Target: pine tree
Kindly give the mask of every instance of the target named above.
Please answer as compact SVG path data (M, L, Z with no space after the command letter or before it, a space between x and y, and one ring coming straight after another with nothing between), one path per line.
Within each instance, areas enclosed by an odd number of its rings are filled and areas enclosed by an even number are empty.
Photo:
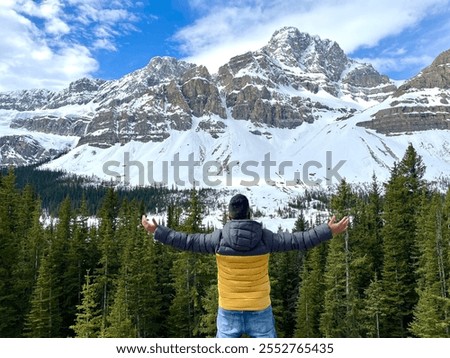
M200 254L185 252L179 252L175 260L172 272L174 279L174 284L175 296L170 307L169 324L171 328L170 334L174 337L194 337L199 336L201 331L200 326L201 318L204 313L203 306L201 300L207 290L211 284L216 283L216 266L214 257ZM203 206L200 200L198 191L194 188L191 192L188 215L180 229L187 233L199 233L204 232L202 221L203 211Z
M81 295L85 273L93 267L87 259L88 255L89 235L89 228L87 222L88 218L87 209L87 203L83 197L81 206L73 218L73 223L69 225L71 234L67 239L68 245L65 262L66 269L63 279L65 302L65 324L68 328L74 321L77 310L77 306L81 304ZM68 331L67 335L71 335L71 331Z
M52 263L49 255L43 257L41 263L37 280L32 296L30 313L28 315L25 324L25 336L36 338L49 338L61 336L61 325L62 321L59 300L62 293L61 288L58 284L58 279L55 275L51 265Z
M386 313L382 304L382 299L383 291L382 282L378 280L377 274L375 272L374 278L369 285L365 291L364 307L363 311L363 315L365 324L366 336L379 338L381 337L380 328L380 323L381 319L385 317Z
M367 253L370 256L368 265L370 266L370 271L375 272L377 277L381 277L383 257L382 246L382 233L383 221L382 217L383 205L381 193L376 177L374 174L372 178L371 188L369 192L367 210L367 221L366 219L367 226L366 230L367 235L364 239Z
M129 307L129 299L127 289L127 284L125 279L122 276L119 280L117 289L115 293L114 300L107 318L107 326L104 332L104 337L117 338L132 338L136 337L136 329L132 322Z
M27 220L21 222L28 222L28 225L25 225L28 229L24 237L19 239L19 254L14 275L15 279L15 286L16 298L19 308L17 318L17 332L13 336L18 336L22 335L24 327L23 326L26 316L30 310L30 306L31 294L36 284L40 263L45 247L48 243L45 238L46 234L44 229L40 221L41 213L41 208L40 201L35 198L34 210Z
M15 267L18 261L19 254L18 235L18 227L20 224L18 218L19 194L16 188L16 176L13 168L11 168L6 176L1 176L0 187L0 337L15 337L18 335L17 328L17 318L21 315L16 304L17 293L15 290Z
M82 289L82 299L81 304L77 305L77 312L75 322L70 328L75 332L75 336L81 338L96 338L101 336L101 311L97 302L97 295L95 287L91 281L91 277L88 271L85 277L85 282Z
M61 287L62 293L60 297L60 309L62 320L61 332L60 335L64 337L68 336L72 333L69 326L72 325L75 317L76 307L78 303L79 293L81 289L81 272L77 270L83 258L77 251L80 249L77 246L81 245L78 240L74 242L74 235L75 229L72 205L70 198L66 197L61 204L58 213L58 220L55 227L55 232L52 239L49 254L49 259L51 263L54 277L57 278L55 284Z
M109 320L108 333L115 332L123 337L128 334L139 337L156 337L161 330L162 321L166 318L161 314L162 298L159 294L159 289L157 279L158 262L161 258L155 256L154 249L154 243L139 226L139 215L140 211L139 204L133 201L129 204L124 201L120 211L117 232L117 237L123 244L123 249L116 293ZM117 317L127 317L128 322L118 320Z
M386 337L407 337L407 330L412 318L413 309L417 302L418 298L416 290L416 275L415 271L417 254L416 249L416 222L421 193L423 189L423 182L422 178L425 168L420 157L411 144L407 150L401 162L393 168L390 179L386 186L385 202L383 215L384 225L382 230L383 242L383 255L384 259L382 273L384 310L387 314L380 323L381 336Z
M325 290L324 309L321 316L320 329L322 333L325 337L358 337L360 334L360 327L358 321L359 312L358 303L358 294L355 285L354 262L357 258L352 255L354 251L351 246L349 231L334 238L330 241L325 272ZM350 208L355 207L355 196L352 192L350 186L343 180L338 188L338 192L332 199L332 210L339 217L350 214Z
M218 307L218 289L216 283L210 285L206 291L205 296L202 300L202 304L205 311L200 320L199 328L199 332L202 336L209 337L215 337L217 329L216 323Z
M417 242L420 254L417 273L418 275L418 286L417 290L419 297L418 303L414 310L414 317L411 327L411 332L418 337L449 337L450 322L449 315L450 301L448 297L447 280L448 273L447 260L447 255L448 245L444 244L443 225L443 204L439 194L434 194L430 203L427 203L428 198L423 197L422 211L418 218L418 238Z
M109 310L111 303L111 297L113 289L113 283L119 270L120 244L117 239L116 234L116 230L118 211L118 201L117 194L111 187L107 192L103 200L99 213L98 243L100 252L100 258L96 273L95 282L101 287L102 291L101 300L102 318L103 330L107 325L107 318L109 314Z
M321 333L319 328L320 324L320 317L323 311L324 294L325 288L323 277L324 275L328 244L323 244L308 251L305 256L299 291L296 314L296 324L295 337L321 337Z
M288 251L290 252L278 253L271 255L270 260L270 274L272 291L271 298L274 315L276 316L277 331L278 337L293 337L296 324L296 317L295 312L298 299L301 270L303 266L304 253L297 251ZM293 232L303 231L307 229L308 225L302 211L301 211L294 225Z

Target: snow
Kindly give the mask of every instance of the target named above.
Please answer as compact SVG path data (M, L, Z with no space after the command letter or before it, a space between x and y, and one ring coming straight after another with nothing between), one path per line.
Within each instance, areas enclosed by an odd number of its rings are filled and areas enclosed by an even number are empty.
M220 191L216 198L220 208L224 207L233 194L239 192L248 196L254 210L259 209L264 215L259 219L268 229L277 230L280 225L284 229L292 229L295 219L278 219L276 209L285 207L289 201L308 190L318 187L327 188L327 184L337 185L341 177L349 182L362 185L370 181L374 173L380 182L387 180L394 163L402 158L408 144L412 143L427 165L426 178L430 180L447 176L450 171L450 130L433 130L388 136L357 126L357 122L369 120L371 115L381 108L390 106L387 102L344 120L337 120L338 112L328 112L318 113L320 119L311 124L305 123L294 129L275 128L242 120L211 118L193 118L193 128L188 131L169 130L170 135L165 141L144 143L132 141L123 145L117 144L109 148L99 148L86 145L75 147L79 138L33 132L9 128L8 123L18 114L13 111L0 111L0 135L25 134L39 141L45 148L63 150L67 148L74 148L66 154L44 165L43 168L64 170L89 177L94 176L107 181L114 181L123 186L143 186L162 181L170 187L174 185L181 189L190 189L196 180L196 187L211 187ZM222 122L226 126L225 133L215 140L210 134L197 128L201 120ZM221 228L222 210L212 211L204 223ZM329 98L330 107L343 102ZM306 216L314 221L315 212L308 212ZM298 177L301 183L293 184ZM327 181L327 174L333 175Z
M427 166L426 177L430 180L450 174L450 131L441 130L418 132L393 136L383 135L356 125L367 113L340 122L333 119L333 114L329 113L313 124L304 124L294 129L273 128L237 120L223 120L217 117L211 120L221 121L227 126L225 134L216 140L204 131L196 131L198 123L207 118L194 118L193 128L189 131L170 131L170 137L164 141L143 143L132 141L123 145L117 145L104 149L83 145L44 166L49 169L63 169L80 175L95 176L108 181L117 181L119 185L143 186L162 181L170 187L174 185L181 189L190 189L196 180L196 187L211 187L223 193L217 197L224 206L234 193L241 192L248 196L254 208L258 208L266 214L261 220L270 230L280 227L292 229L292 219L274 219L277 208L286 206L288 201L294 199L306 190L319 186L326 189L327 183L337 185L340 177L358 185L370 182L374 173L380 182L387 180L393 164L401 159L408 144L412 143ZM222 211L210 214L207 220L216 227L220 226ZM270 137L249 133L256 130L270 133ZM297 173L300 177L301 184L292 183ZM332 177L326 180L329 173ZM333 173L333 168L339 169Z
M211 187L218 190L216 200L221 209L237 191L248 196L253 208L263 211L262 224L273 231L281 227L291 229L296 219L278 218L276 211L305 191L317 188L329 190L343 178L356 185L364 185L371 181L374 173L380 182L387 180L394 163L401 159L409 143L413 144L427 167L426 178L432 181L450 174L450 130L434 130L386 135L358 126L357 123L371 120L373 115L382 109L390 108L398 103L403 107L420 105L450 107L440 102L448 95L448 90L430 89L411 91L379 103L369 95L363 95L356 99L344 85L338 98L320 88L316 93L286 85L267 89L273 92L273 100L300 97L318 106L314 108L315 123L305 123L293 129L274 128L260 123L233 119L228 107L226 120L217 116L192 118L193 125L189 131L165 130L166 123L155 124L170 136L162 142L143 142L134 141L105 148L94 147L86 144L78 146L78 137L33 132L20 128L10 128L13 120L37 117L78 118L88 121L108 102L130 99L114 108L119 111L151 113L161 111L177 110L183 115L182 109L172 109L164 102L165 109L157 108L152 94L148 91L148 78L160 84L168 82L181 71L177 66L188 68L189 64L179 63L170 58L154 58L147 67L129 74L118 80L106 82L100 88L93 101L84 105L71 105L58 108L30 111L0 110L0 136L25 135L31 140L36 140L46 149L71 150L66 154L45 164L43 168L63 170L80 175L97 178L123 186L146 186L161 182L169 187L175 186L181 189L195 187ZM233 76L261 77L264 83L271 83L269 77L279 70L287 76L293 76L319 84L327 81L327 76L317 66L316 73L306 72L308 57L316 56L315 43L311 42L299 61L289 61L289 55L282 47L268 59L275 65L269 70L261 68L255 57L262 56L261 52L255 52L253 62ZM198 127L201 121L222 122L226 128L217 139ZM220 227L222 211L218 208L204 220L216 227ZM287 41L292 31L278 32L273 41ZM350 61L341 78L362 64ZM313 221L318 212L310 208L305 215ZM98 136L111 129L99 130L89 135ZM161 71L169 73L159 78L156 73ZM131 93L139 93L136 99L131 99ZM354 116L338 119L351 112ZM249 82L248 86L263 87ZM222 95L223 106L226 102Z

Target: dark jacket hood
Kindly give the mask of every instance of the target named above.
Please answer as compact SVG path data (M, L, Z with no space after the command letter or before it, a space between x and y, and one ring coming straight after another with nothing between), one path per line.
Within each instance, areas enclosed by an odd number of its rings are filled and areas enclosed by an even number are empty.
M261 241L263 232L261 223L251 220L231 220L224 225L223 230L223 240L225 241L226 245L237 251L249 251L255 248Z

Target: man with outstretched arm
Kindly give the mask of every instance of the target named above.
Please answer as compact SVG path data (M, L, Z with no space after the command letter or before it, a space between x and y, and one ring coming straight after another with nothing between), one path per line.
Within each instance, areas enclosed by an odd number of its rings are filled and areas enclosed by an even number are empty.
M279 252L293 250L307 250L324 242L330 240L332 236L343 232L347 229L349 221L348 216L337 222L334 215L327 224L319 225L307 231L290 233L275 233L263 228L261 224L250 219L250 207L247 197L241 194L237 194L231 198L229 205L229 221L223 227L209 234L188 234L175 231L163 226L158 225L154 218L150 223L144 215L141 223L147 231L154 234L154 238L161 243L170 245L182 250L203 253L216 254L218 273L219 308L217 319L217 337L230 338L237 338L245 334L251 337L272 338L276 337L276 332L270 298L270 283L268 271L269 255L273 252Z

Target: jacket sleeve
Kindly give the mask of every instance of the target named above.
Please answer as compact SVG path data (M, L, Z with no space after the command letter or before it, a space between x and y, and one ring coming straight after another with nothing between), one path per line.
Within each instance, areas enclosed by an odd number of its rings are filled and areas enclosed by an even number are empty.
M221 230L217 230L210 234L189 234L178 232L163 226L158 226L154 234L154 238L161 243L169 245L184 251L189 251L193 252L214 254L218 247L221 235Z
M331 239L332 237L332 233L327 223L315 227L307 231L296 232L292 233L273 233L267 230L269 237L266 242L270 252L280 252L294 250L304 251L309 249Z

